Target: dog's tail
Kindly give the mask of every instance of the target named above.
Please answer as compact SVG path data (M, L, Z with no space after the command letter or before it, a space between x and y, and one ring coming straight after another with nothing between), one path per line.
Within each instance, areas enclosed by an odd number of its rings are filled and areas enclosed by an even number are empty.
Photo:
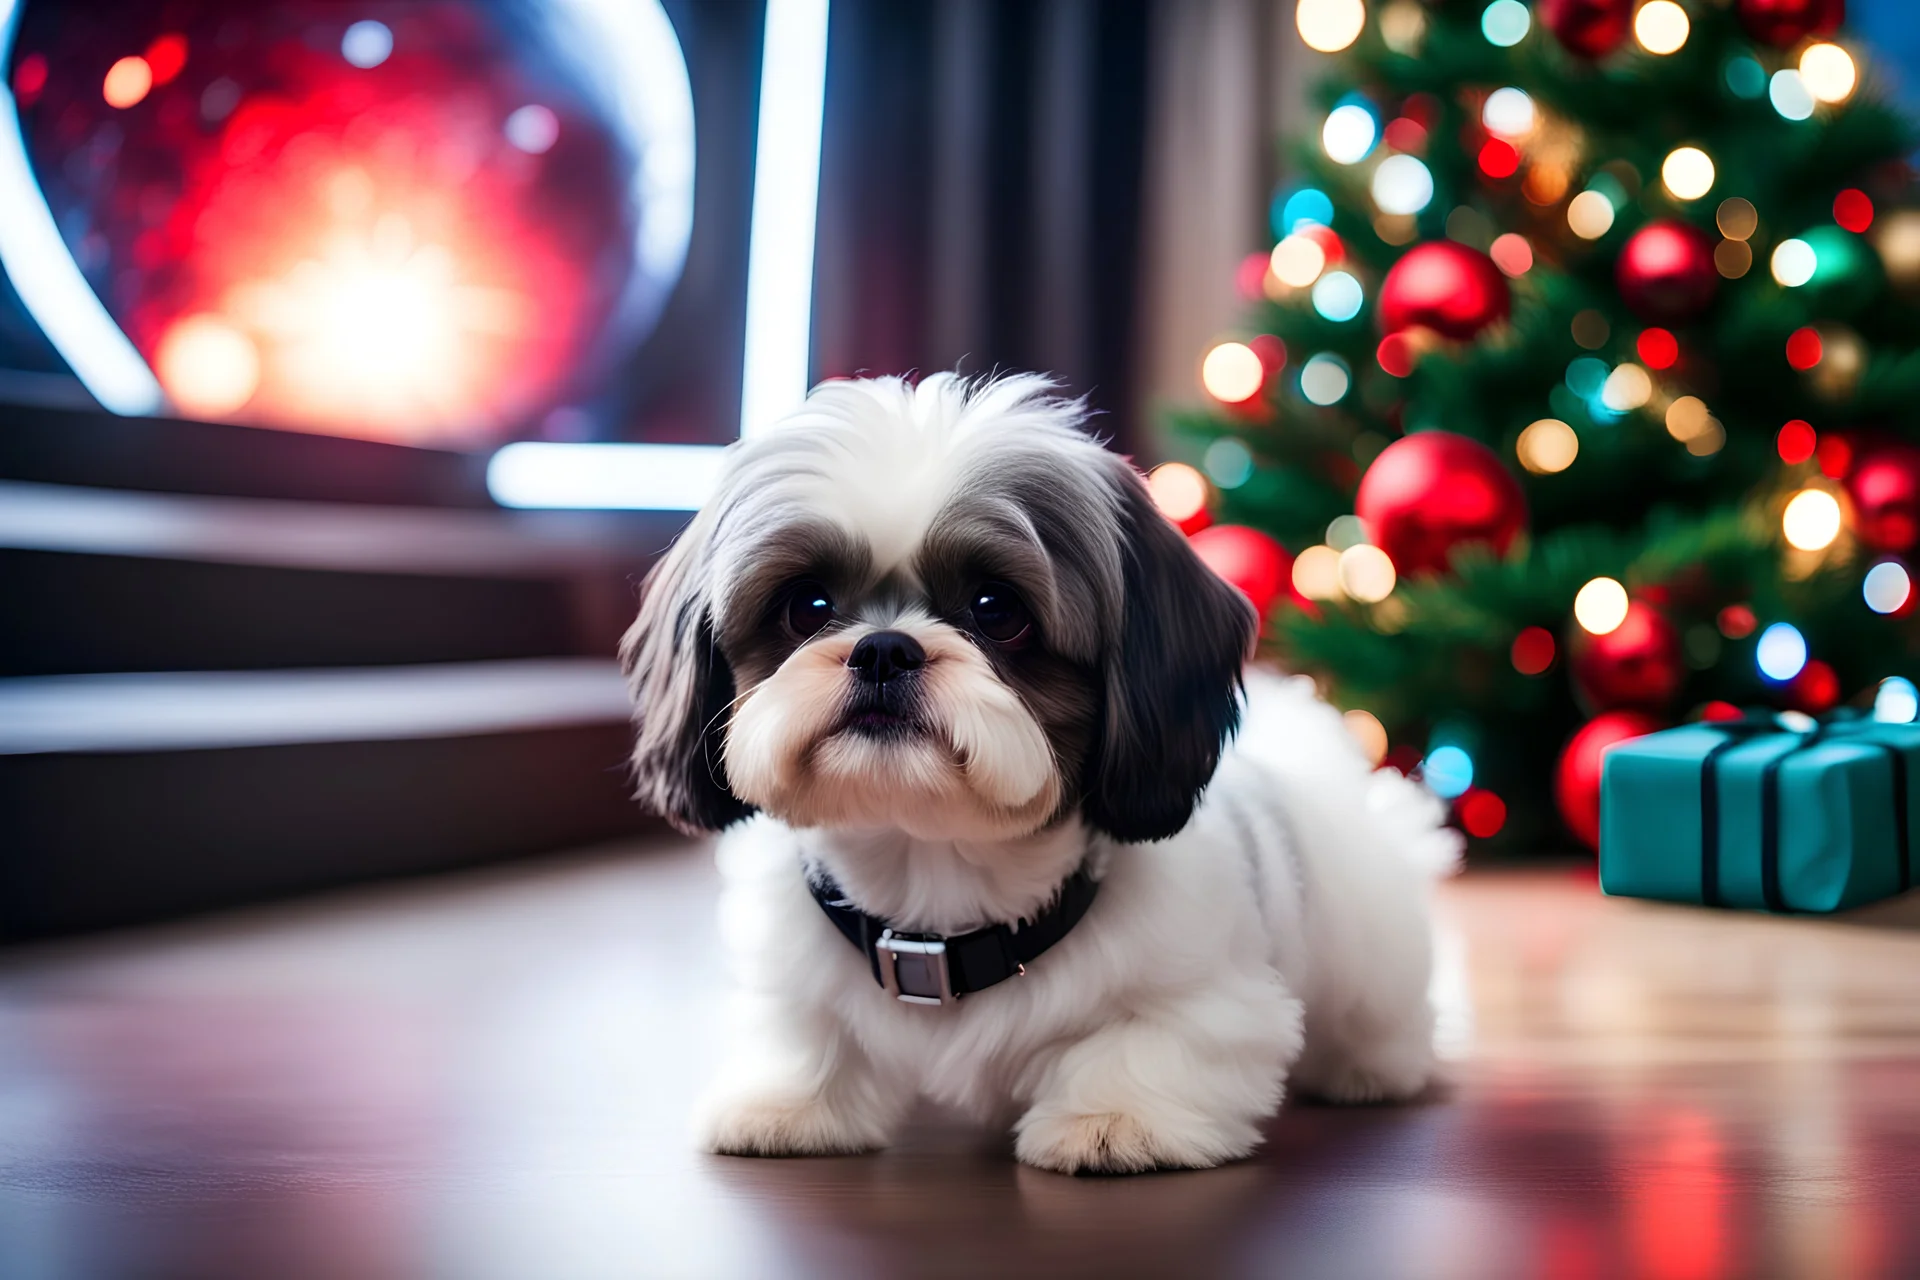
M1446 806L1429 791L1392 768L1373 769L1356 739L1348 732L1339 712L1319 698L1311 678L1287 675L1255 665L1246 671L1246 708L1236 749L1291 777L1323 780L1328 788L1348 792L1357 787L1366 808L1383 833L1417 870L1435 879L1450 875L1459 865L1464 843L1461 834L1446 825Z

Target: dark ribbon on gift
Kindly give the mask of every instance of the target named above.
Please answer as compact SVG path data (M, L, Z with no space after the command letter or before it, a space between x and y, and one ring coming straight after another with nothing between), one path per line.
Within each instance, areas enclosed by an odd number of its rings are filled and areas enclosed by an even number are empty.
M1782 726L1773 711L1750 710L1738 720L1713 722L1710 727L1727 734L1726 739L1709 750L1702 762L1702 902L1708 906L1724 905L1719 886L1719 807L1717 781L1718 758L1728 750L1756 737L1795 731ZM1768 910L1781 914L1790 911L1782 891L1779 843L1779 771L1788 758L1827 739L1836 728L1866 721L1856 709L1841 709L1801 734L1794 746L1769 761L1762 771L1762 894ZM1861 740L1859 744L1884 751L1890 761L1901 892L1913 887L1908 828L1907 766L1903 752L1890 744Z

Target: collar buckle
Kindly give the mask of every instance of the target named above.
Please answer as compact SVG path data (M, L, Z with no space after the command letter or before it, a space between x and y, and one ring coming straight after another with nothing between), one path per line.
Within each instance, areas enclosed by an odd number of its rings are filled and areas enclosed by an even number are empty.
M881 982L888 994L905 1003L936 1006L951 1003L956 999L951 983L946 938L932 934L902 934L889 928L883 930L874 944L873 953Z

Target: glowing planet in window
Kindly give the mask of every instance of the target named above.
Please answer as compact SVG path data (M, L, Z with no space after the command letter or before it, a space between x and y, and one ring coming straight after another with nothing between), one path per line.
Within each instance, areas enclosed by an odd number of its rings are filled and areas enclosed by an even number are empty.
M0 195L26 214L0 243L9 273L50 338L102 402L125 413L155 410L415 443L469 445L512 433L592 384L651 332L682 273L692 226L695 149L691 90L679 42L658 0L546 0L542 3L369 0L345 10L327 0L223 1L181 10L126 3L112 20L79 21L53 0L27 0L5 62L36 59L33 91L13 83L26 156L0 145ZM134 96L128 74L106 78L126 58L146 66L151 84Z

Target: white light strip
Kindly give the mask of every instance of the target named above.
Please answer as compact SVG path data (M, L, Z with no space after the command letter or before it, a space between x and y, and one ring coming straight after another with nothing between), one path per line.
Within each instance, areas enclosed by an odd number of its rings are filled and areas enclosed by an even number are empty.
M587 508L691 511L699 508L716 486L727 450L722 446L646 444L567 444L520 441L503 447L488 461L487 482L491 496L504 506L522 508Z
M828 36L829 0L768 0L765 31L750 234L740 434L747 437L764 430L799 404L809 387L812 292Z
M749 251L740 430L743 437L764 430L800 403L809 387L813 267L824 104L829 0L769 0L765 32ZM526 508L594 508L691 511L699 508L717 484L725 449L715 446L636 444L569 444L522 442L503 447L488 463L488 491L503 506Z
M314 670L121 673L0 679L0 756L60 752L152 751L484 735L576 725L622 723L630 712L628 694L618 669L611 660L574 658Z
M93 292L67 248L31 169L11 89L0 83L0 259L14 287L54 347L93 396L111 412L130 415L158 413L164 405L164 395L151 370ZM0 67L6 64L18 16L18 0L0 0Z

